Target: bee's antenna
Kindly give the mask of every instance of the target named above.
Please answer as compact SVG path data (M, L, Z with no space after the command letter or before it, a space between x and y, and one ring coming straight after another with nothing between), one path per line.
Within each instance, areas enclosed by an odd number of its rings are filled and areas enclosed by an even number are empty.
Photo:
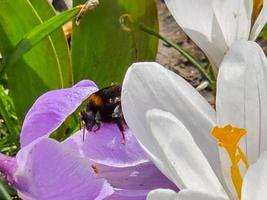
M82 119L82 115L83 114L79 113L79 118L80 130L83 129L82 141L84 142L85 138L85 125Z
M82 139L84 143L85 137L85 125L83 128L83 134Z

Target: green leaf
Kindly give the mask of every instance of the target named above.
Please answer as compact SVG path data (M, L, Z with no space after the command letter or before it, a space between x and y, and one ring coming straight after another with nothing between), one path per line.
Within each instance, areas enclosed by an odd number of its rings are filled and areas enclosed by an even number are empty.
M72 9L63 12L59 15L53 17L49 19L43 23L37 26L27 33L23 38L18 44L15 49L11 54L11 55L6 62L6 67L10 65L15 63L20 57L34 47L38 43L52 32L60 27L64 24L69 21L79 13L81 7L76 7ZM68 55L68 51L67 42L62 31L61 32L57 32L50 37L55 41L62 40L61 44L66 44L61 46L59 42L53 42L52 44L56 43L54 46L56 52L58 57L61 58L60 54L62 54L63 58L59 60L62 67L66 68L66 69L62 71L67 71L71 75L70 57ZM36 7L41 11L37 14L43 14L44 18L48 18L47 16L48 12L42 13L44 10L37 6ZM69 80L70 84L72 84L72 79L70 75ZM50 7L46 7L47 11L49 11ZM65 50L65 54L61 53L61 52ZM56 51L56 45L59 44ZM36 4L37 1L32 1Z
M63 31L61 29L50 34L51 40L53 41L56 53L59 59L59 61L62 71L63 84L65 88L66 87L73 85L73 74L72 70L70 53L68 44ZM39 1L34 0L30 0L31 3L42 19L42 21L45 21L49 19L55 15L55 14L54 10L50 8L51 6L50 4L46 3L44 3L42 8L39 4ZM72 14L73 14L73 10L69 12L69 15L70 19L63 19L64 21L71 20ZM58 18L57 24L59 28L59 23L61 23L59 19ZM62 18L64 17L60 16L58 17ZM75 11L76 13L76 9L75 7Z
M8 87L10 90L10 95L13 99L16 110L20 119L22 119L29 107L37 97L46 91L52 89L61 88L64 86L68 86L72 83L71 72L71 66L67 44L64 38L62 30L58 29L52 37L48 37L43 40L12 65L7 68L8 82ZM47 1L35 1L33 5L29 0L18 0L14 1L0 1L0 51L3 57L5 65L7 59L14 50L15 47L24 36L35 27L40 24L46 19L55 15L55 13ZM22 55L26 48L35 43L25 42L23 48L20 48ZM38 41L38 37L35 37L34 42ZM33 37L34 33L29 36ZM60 60L65 59L65 62ZM64 79L63 76L63 70L64 72Z
M7 93L1 85L0 86L0 114L4 121L9 133L8 136L9 141L10 139L10 143L14 143L13 142L17 143L18 141L19 130L18 129L18 124L14 115L15 115L13 105L10 98ZM3 140L3 134L1 137L2 137Z
M109 85L113 82L117 83L121 83L125 73L130 64L137 61L148 61L155 60L157 49L157 39L139 30L135 29L129 32L122 30L119 20L120 16L127 13L137 20L151 27L155 30L158 30L157 12L155 0L102 0L97 8L93 11L85 15L81 21L80 25L73 28L72 47L72 62L75 82L76 82L82 79L92 79L101 87ZM82 3L84 0L74 0L75 5Z

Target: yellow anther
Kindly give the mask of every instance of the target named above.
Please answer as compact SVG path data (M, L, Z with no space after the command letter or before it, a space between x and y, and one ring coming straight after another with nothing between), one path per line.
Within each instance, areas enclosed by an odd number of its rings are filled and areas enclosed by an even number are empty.
M228 146L237 146L242 136L243 136L246 134L246 130L245 129L232 127L231 125L228 125L223 128L219 128L218 126L214 127L213 131L212 129L212 134L218 141L220 145L224 147L225 145Z
M252 25L254 24L259 14L260 13L263 6L264 0L253 0L253 5L252 20Z
M249 166L246 156L243 152L239 146L239 142L242 136L246 135L246 129L241 128L237 128L230 125L228 125L220 129L218 126L214 127L211 133L218 141L219 146L225 148L231 161L231 173L232 181L234 185L239 198L240 200L241 198L241 191L243 178L240 172L239 165L239 163L241 160L247 169Z

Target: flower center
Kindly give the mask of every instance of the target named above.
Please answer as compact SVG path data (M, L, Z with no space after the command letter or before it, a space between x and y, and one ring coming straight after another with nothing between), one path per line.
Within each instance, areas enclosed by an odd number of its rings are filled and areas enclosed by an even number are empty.
M239 199L241 199L241 190L242 186L243 178L241 174L239 166L239 162L243 162L243 163L247 170L249 166L246 156L241 149L239 145L239 142L242 136L246 135L246 129L234 127L230 125L220 128L217 126L214 127L211 133L218 141L219 146L225 148L229 157L231 161L231 175L232 181L233 183Z
M252 24L254 24L263 6L264 0L253 0L253 5L252 20Z

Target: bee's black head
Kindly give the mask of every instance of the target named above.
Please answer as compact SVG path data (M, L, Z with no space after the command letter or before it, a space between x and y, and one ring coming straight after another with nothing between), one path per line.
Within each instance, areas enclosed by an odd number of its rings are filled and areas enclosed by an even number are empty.
M83 110L85 111L81 111L80 116L81 114L81 119L84 123L85 127L88 131L92 131L93 128L96 123L95 114L93 111L87 111Z

